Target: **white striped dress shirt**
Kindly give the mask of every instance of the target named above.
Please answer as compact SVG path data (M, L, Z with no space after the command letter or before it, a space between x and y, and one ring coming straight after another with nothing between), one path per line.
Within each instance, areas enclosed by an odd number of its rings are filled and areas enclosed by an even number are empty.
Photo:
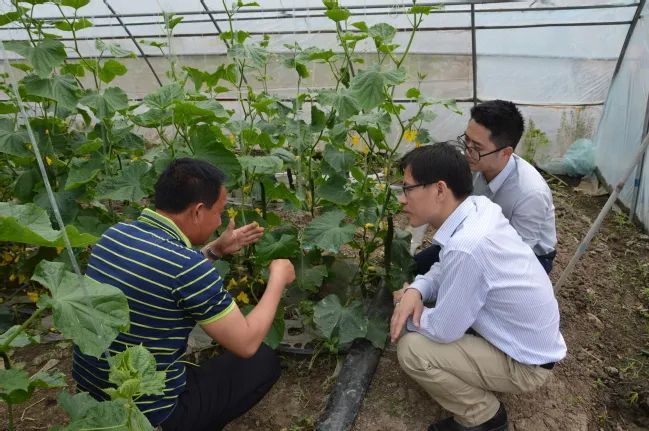
M514 153L505 167L499 174L488 183L482 174L478 172L474 176L474 195L480 195L488 197L502 208L502 212L526 243L532 248L536 255L544 255L555 250L557 241L555 223L555 209L553 204L552 193L544 179L532 165Z
M523 364L538 365L561 360L566 354L566 346L559 328L559 310L550 280L532 251L522 240L503 215L499 206L482 196L470 196L463 201L436 232L433 241L441 246L440 259L426 274L417 276L411 286L420 292L424 302L437 301L434 307L424 309L418 330L409 319L407 329L419 332L436 342L449 343L460 339L470 327L504 353Z

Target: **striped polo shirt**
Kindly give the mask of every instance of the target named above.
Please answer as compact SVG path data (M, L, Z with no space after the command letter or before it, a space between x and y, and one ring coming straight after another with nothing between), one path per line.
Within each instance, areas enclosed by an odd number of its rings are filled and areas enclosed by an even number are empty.
M174 409L178 396L183 392L186 382L185 365L182 360L189 334L196 323L208 324L224 316L234 308L234 301L224 287L222 278L213 266L199 251L192 249L188 239L171 219L146 208L137 220L131 223L120 223L108 229L93 248L89 261L86 274L94 280L115 286L122 290L127 297L130 310L130 331L120 333L107 352L113 356L130 346L143 345L153 354L157 362L157 370L166 372L166 388L163 395L143 396L136 401L137 405L155 427L164 421ZM108 379L109 364L105 358L96 358L83 354L74 346L72 374L80 390L86 391L99 400L108 399L103 389L112 386Z

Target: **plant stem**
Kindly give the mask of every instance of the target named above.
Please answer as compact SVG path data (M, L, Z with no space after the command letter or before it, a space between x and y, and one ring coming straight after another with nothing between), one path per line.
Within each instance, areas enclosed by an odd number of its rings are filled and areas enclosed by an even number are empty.
M15 338L31 324L45 309L43 308L38 308L20 327L20 328L7 338L5 342L0 346L0 350L5 350Z
M9 431L13 431L15 430L14 425L13 411L13 407L11 403L7 403L8 423L8 429Z

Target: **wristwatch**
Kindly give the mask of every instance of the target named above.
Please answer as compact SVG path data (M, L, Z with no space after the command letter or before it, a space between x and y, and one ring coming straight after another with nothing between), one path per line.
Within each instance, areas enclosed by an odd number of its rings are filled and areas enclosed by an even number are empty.
M208 248L206 252L208 258L212 259L213 260L218 260L220 257L209 248Z

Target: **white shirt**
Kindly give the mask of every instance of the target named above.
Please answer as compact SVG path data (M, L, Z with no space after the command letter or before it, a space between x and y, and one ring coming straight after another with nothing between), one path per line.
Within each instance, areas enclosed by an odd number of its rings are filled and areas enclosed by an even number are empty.
M532 248L535 254L541 256L555 250L557 241L555 223L555 213L551 190L539 172L529 163L514 153L502 171L488 183L481 172L474 175L474 195L486 196L501 207L504 215L526 243Z
M419 332L437 343L449 343L460 339L470 327L504 353L523 364L538 365L561 360L566 354L566 346L559 328L559 310L551 283L543 268L533 253L503 216L500 207L483 196L470 196L461 203L436 232L433 241L441 246L440 259L426 274L417 276L411 287L417 289L425 302L436 301L435 307L424 309L418 330L409 319L407 329Z

